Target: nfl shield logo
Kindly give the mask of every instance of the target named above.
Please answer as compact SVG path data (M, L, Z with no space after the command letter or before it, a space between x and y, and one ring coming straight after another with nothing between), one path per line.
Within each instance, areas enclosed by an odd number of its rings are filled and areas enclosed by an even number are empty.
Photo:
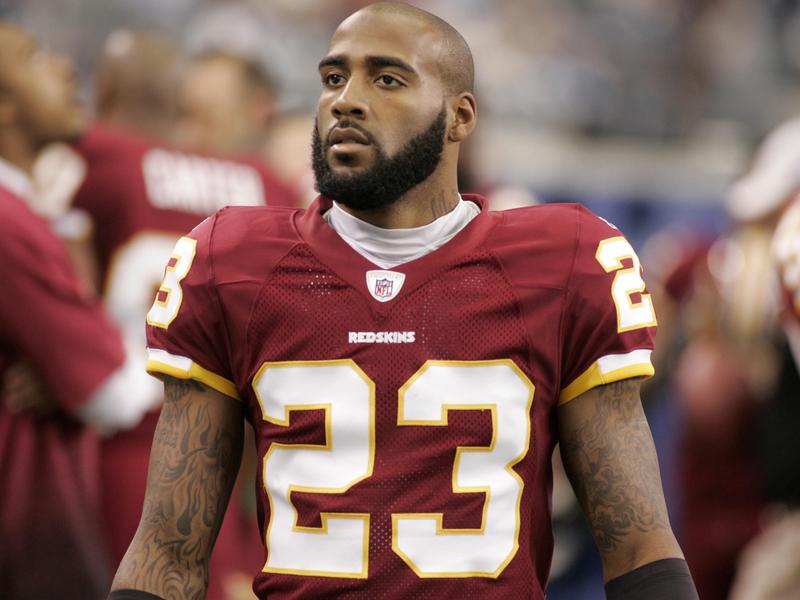
M383 303L388 302L398 296L405 280L405 274L396 271L382 270L371 270L366 272L366 280L367 288L371 296L376 300Z
M375 290L374 295L379 298L387 298L392 295L393 281L386 279L378 279L375 283Z

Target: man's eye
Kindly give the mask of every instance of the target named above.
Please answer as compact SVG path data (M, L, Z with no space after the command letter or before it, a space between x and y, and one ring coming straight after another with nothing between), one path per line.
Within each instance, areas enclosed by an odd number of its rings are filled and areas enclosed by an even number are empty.
M344 82L344 78L339 74L335 73L331 73L324 76L323 80L326 85L330 85L335 86L340 84Z
M400 81L392 76L386 74L379 76L378 81L383 85L389 87L396 87L400 85Z

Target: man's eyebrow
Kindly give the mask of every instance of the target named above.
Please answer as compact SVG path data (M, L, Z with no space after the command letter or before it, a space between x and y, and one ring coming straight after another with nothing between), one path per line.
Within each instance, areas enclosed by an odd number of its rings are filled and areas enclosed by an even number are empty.
M364 61L369 69L375 70L388 67L392 67L400 69L414 75L418 74L412 66L400 59L394 57L373 55L365 57ZM321 60L318 66L319 70L329 67L340 67L347 68L349 64L348 59L342 55L333 55L325 57Z
M365 59L367 66L372 69L378 69L388 67L394 67L415 75L417 73L415 69L407 63L395 57L379 56L367 56Z
M318 66L318 69L321 70L327 67L335 66L336 67L346 67L348 62L342 55L332 55L326 57L321 60Z

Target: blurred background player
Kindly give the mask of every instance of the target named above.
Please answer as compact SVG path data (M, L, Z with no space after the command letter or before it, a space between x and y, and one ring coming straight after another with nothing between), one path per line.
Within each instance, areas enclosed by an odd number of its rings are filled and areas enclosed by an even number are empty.
M226 155L260 157L293 191L301 203L308 204L316 196L308 151L308 130L313 118L310 112L298 109L281 111L277 84L254 48L226 48L222 42L205 41L201 39L187 60L179 78L178 95L178 115L173 138L177 144L190 150Z
M175 131L175 139L179 143L192 150L239 155L258 155L263 152L266 139L276 108L275 87L269 75L255 59L228 51L216 50L207 50L190 58L182 73L179 90L179 116Z
M303 206L308 206L316 196L313 173L308 148L308 135L309 123L313 123L313 116L303 110L280 114L271 128L265 149L265 156L267 163L271 165L282 179L292 186L298 198L298 202Z
M95 76L94 89L94 106L97 119L108 126L130 131L156 139L162 139L174 126L176 111L176 82L179 70L179 48L166 37L153 31L118 29L110 34L106 40Z
M767 288L773 302L775 320L784 335L774 392L761 407L758 424L758 455L762 469L762 487L769 509L764 520L764 532L751 542L741 557L740 568L731 596L732 600L781 600L800 597L800 439L797 434L800 424L800 289L800 119L795 118L784 123L772 131L760 147L749 171L734 185L728 198L728 208L743 228L755 229L770 237L769 254L771 261L769 272L774 278Z
M82 130L85 116L76 96L76 82L71 64L65 58L44 51L28 33L0 20L0 278L4 284L0 300L0 480L0 587L4 600L39 600L45 598L88 600L102 598L110 576L99 525L98 437L88 424L105 433L135 424L157 396L148 396L141 375L142 362L126 357L120 336L103 311L98 299L77 277L66 250L44 221L26 206L34 191L30 176L37 153L50 142L73 140Z
M225 205L294 205L294 194L257 158L226 158L226 152L198 152L181 150L170 141L172 129L162 129L173 121L176 49L151 32L115 31L106 44L95 97L99 119L70 147L52 147L36 166L41 180L60 183L59 189L42 195L49 199L43 210L58 216L63 234L78 237L95 266L96 282L112 318L121 328L127 344L144 355L144 331L141 324L159 286L165 264L179 236ZM103 441L101 467L103 517L113 566L122 558L140 518L147 473L147 462L158 410L151 411L139 426ZM219 547L212 560L211 599L231 598L224 588L236 589L241 576L248 582L260 565L258 537L244 515L232 511L220 534ZM152 77L140 76L142 65L146 65ZM160 388L158 380L150 380L154 390ZM165 52L164 61L157 60L157 52ZM252 495L252 481L247 490Z
M673 263L661 276L660 317L671 314L669 332L662 354L662 371L670 372L681 431L674 449L676 474L675 497L680 508L676 519L701 598L712 600L783 598L787 584L796 592L797 562L788 550L798 534L796 520L782 517L800 501L800 449L796 432L800 424L800 379L786 339L793 321L790 302L782 308L777 266L781 265L779 221L786 224L800 186L800 130L796 121L771 134L758 152L748 173L733 185L727 195L727 208L733 220L722 234L693 236L684 233L660 242L661 263ZM800 229L784 238L795 246Z
M171 131L174 125L176 110L175 93L180 55L179 48L164 36L152 31L136 31L122 28L111 32L103 44L93 84L93 106L97 122L123 136L130 135L152 139L161 139ZM79 273L94 287L99 287L100 276L96 257L87 241L91 237L93 224L84 212L68 210L75 192L86 176L87 163L70 145L55 143L47 146L39 155L34 166L34 177L37 183L37 193L32 202L33 208L40 214L50 219L59 234L66 242ZM85 137L87 132L83 130L80 137Z

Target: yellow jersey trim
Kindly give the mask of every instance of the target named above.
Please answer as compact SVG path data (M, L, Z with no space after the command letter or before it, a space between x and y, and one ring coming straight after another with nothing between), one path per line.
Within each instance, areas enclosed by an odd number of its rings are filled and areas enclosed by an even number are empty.
M181 379L194 379L219 392L238 400L240 399L237 389L233 382L206 369L191 361L191 365L187 370L158 360L151 357L146 364L146 371L152 375L165 375Z
M587 391L596 387L629 378L638 377L651 377L655 372L654 367L649 361L627 365L607 372L602 371L597 360L587 370L560 392L558 400L559 405L569 402Z

